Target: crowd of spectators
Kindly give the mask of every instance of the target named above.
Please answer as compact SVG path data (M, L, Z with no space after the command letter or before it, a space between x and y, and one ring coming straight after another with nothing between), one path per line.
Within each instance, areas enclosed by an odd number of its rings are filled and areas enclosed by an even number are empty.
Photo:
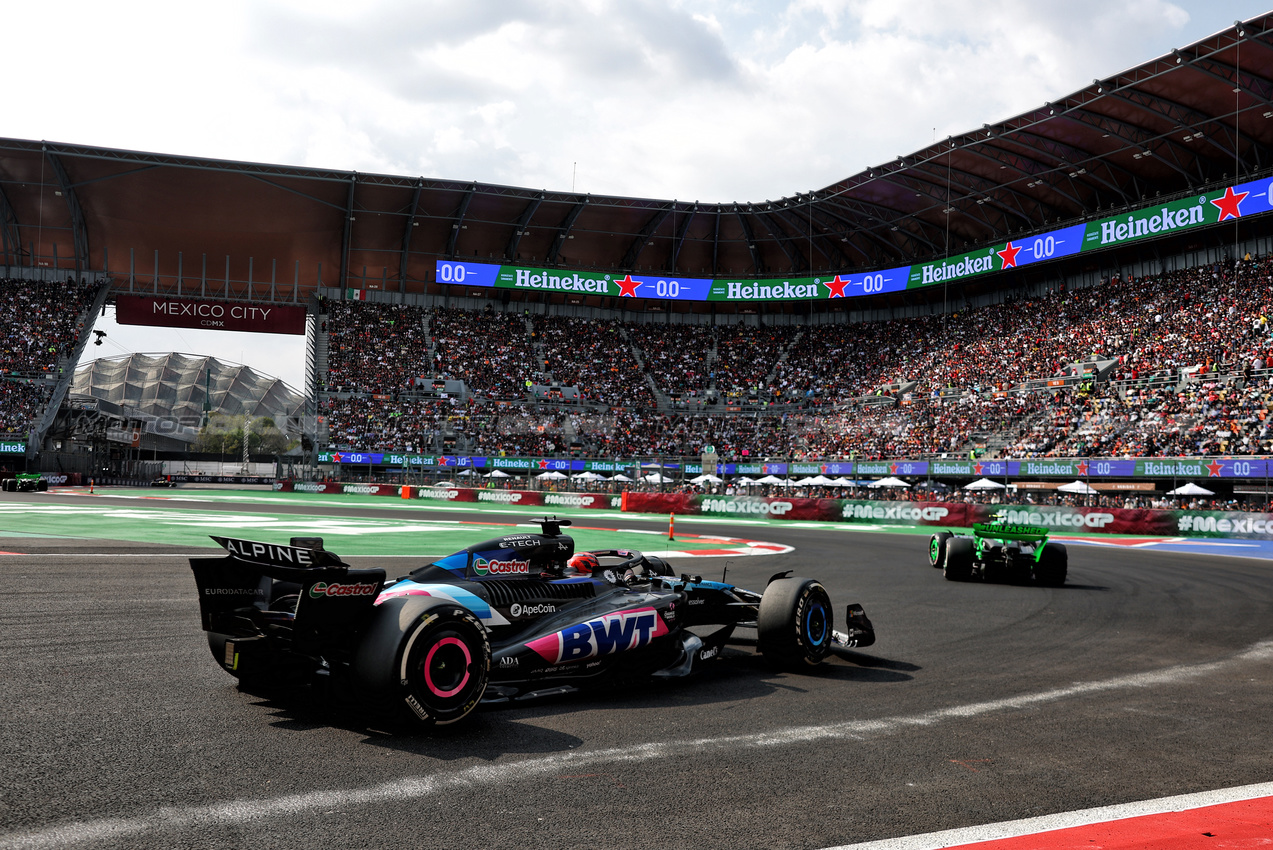
M45 378L59 375L82 335L89 317L88 313L98 292L96 285L68 279L63 281L36 281L20 279L0 279L0 302L6 307L0 315L0 435L25 438L34 420L42 414L48 403L52 384Z
M702 325L645 323L630 326L630 332L641 355L646 370L663 393L671 397L684 400L705 399L706 393L715 377L712 364L718 356L712 326Z
M13 438L25 438L33 421L42 413L48 402L48 390L40 385L24 379L0 378L0 437Z
M644 374L631 355L631 346L622 322L552 316L536 315L533 320L533 339L539 345L551 379L565 386L573 386L578 390L584 403L612 407L647 409L655 407L655 399Z
M995 435L998 455L1019 457L1265 454L1273 452L1268 411L1273 398L1273 332L1267 321L1273 306L1273 260L1247 258L1140 277L1118 274L1096 286L1074 290L1058 287L1042 294L950 314L867 323L765 327L655 324L507 314L496 311L432 310L429 323L436 357L426 369L465 381L477 399L526 400L525 381L554 380L581 390L581 409L564 414L522 405L542 439L518 442L603 457L693 455L709 443L730 460L761 456L886 458L965 454ZM515 433L507 417L453 426L476 445L495 446L500 431ZM721 406L658 407L649 390L649 381L673 400L715 398ZM1085 367L1099 372L1058 389L1047 380L1080 375Z
M434 371L439 376L465 382L472 393L480 398L499 399L522 399L527 391L527 382L540 383L544 378L543 364L535 354L525 316L493 311L467 311L450 308L434 308L430 318L430 330L434 345Z
M96 285L76 282L72 279L61 281L36 281L20 279L0 279L0 302L6 306L0 318L0 375L39 377L58 371L60 358L70 355L83 332L88 319L87 311L92 305L97 292Z
M431 372L426 324L427 310L418 306L324 300L325 313L320 315L320 330L328 334L327 372L324 383L326 389L337 392L384 393L407 387L416 379Z

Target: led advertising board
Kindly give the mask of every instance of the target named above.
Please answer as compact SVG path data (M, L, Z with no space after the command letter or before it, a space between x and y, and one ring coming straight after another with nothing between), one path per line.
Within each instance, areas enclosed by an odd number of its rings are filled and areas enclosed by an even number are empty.
M1273 211L1273 179L1263 179L1026 237L921 264L874 271L808 277L715 279L679 277L666 274L609 274L445 260L436 263L436 280L441 283L471 286L668 300L742 302L812 300L858 297L940 285L1202 227Z

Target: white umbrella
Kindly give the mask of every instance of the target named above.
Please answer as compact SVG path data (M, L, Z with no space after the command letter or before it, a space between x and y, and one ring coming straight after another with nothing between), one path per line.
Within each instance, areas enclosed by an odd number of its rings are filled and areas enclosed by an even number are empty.
M831 480L830 484L834 486L841 487L854 486L855 482L842 476Z
M491 472L483 477L492 478L505 478L512 477L511 475L502 471L503 470L496 469Z
M653 472L647 475L642 476L642 480L651 483L665 483L673 481L672 478L662 475L658 472Z
M753 483L768 484L782 484L783 480L773 475L768 475L757 480Z
M567 478L566 475L558 471L553 470L539 474L540 475L534 476L538 479L558 480Z
M908 483L895 477L887 477L872 482L866 486L870 488L907 488L911 486Z
M830 486L834 482L823 475L819 474L819 475L801 481L800 483L818 486Z
M966 490L981 490L1004 489L1007 485L984 477L962 487Z
M751 478L747 476L741 476L735 480L735 483L742 484L751 484L756 483L756 480Z
M458 476L465 477L472 476L477 474L472 468L467 468L458 473Z
M1214 492L1191 482L1189 482L1168 492L1168 495L1188 495L1209 496L1214 495Z
M707 483L720 483L724 480L715 475L709 473L705 473L690 479L690 483L696 484Z
M457 484L452 481L441 481L428 486L430 486L451 489L459 489Z
M614 475L611 479L612 481L629 482L633 481L633 479L621 473Z
M1077 480L1073 482L1059 486L1057 490L1061 492L1081 494L1096 494L1100 491L1098 491L1082 481Z

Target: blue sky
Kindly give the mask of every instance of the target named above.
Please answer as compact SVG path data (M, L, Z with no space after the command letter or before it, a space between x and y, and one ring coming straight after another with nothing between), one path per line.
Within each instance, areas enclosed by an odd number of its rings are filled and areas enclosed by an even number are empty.
M759 201L817 188L946 136L1008 117L1268 10L1273 0L1045 2L1038 0L694 0L425 0L421 1L225 0L212 7L167 2L19 4L5 12L10 32L49 32L49 39L23 38L6 45L6 65L39 75L41 91L63 94L14 100L5 116L2 135L159 152L487 182L538 188L709 201ZM109 339L95 354L175 350L235 359L301 386L304 339L126 328L101 320Z

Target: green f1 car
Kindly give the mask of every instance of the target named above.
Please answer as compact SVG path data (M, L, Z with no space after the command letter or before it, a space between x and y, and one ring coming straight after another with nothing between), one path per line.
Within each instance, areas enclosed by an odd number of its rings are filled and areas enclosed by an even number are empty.
M1059 587L1065 584L1068 567L1068 554L1064 544L1048 541L1048 528L1012 523L1002 514L997 514L989 522L973 524L973 535L957 535L943 530L930 537L929 554L931 566L942 569L946 579L952 581L966 581L977 578L987 581L1001 581L1036 584L1051 587Z
M24 492L47 491L49 482L37 473L17 473L16 477L3 479L0 483L0 489L6 492Z

